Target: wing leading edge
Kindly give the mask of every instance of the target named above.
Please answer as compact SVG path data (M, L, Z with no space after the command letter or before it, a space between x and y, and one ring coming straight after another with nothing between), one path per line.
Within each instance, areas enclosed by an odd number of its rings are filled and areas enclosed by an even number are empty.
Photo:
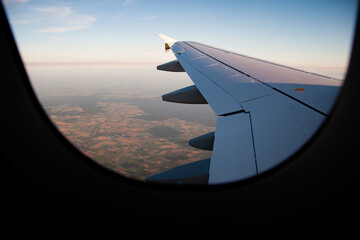
M194 42L180 41L161 35L161 37L165 42L165 49L173 51L181 70L186 72L195 84L198 91L191 87L192 91L185 94L181 91L182 95L177 95L178 102L189 103L194 99L203 98L211 107L218 116L216 128L213 139L213 152L207 168L198 172L204 175L204 171L208 171L207 180L208 184L218 184L236 181L255 176L276 166L292 155L310 139L328 115L336 99L342 83L340 80L319 75L253 58ZM163 183L165 178L160 173L155 176L149 177L147 181L155 181L159 177ZM182 179L177 183L185 183ZM170 181L174 184L174 178ZM187 99L181 100L182 96ZM163 66L161 70L166 70Z

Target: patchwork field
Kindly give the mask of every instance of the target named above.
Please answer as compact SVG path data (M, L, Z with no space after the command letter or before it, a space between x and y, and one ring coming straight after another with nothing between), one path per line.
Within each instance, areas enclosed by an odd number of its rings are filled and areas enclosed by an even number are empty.
M201 124L175 118L169 118L165 120L146 120L147 113L138 107L133 105L122 102L113 102L99 101L95 103L99 110L95 113L86 113L82 107L71 104L64 104L49 106L45 107L52 121L69 141L70 141L81 151L96 162L111 170L131 178L142 180L151 175L190 162L211 157L211 152L195 149L188 145L188 140L194 137L213 131L214 127L205 126Z

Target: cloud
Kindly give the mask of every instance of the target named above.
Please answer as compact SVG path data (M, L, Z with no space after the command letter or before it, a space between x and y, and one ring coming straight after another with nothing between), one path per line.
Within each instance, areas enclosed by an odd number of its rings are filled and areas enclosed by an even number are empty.
M142 22L145 21L151 21L155 20L159 18L159 16L153 15L151 16L140 18L137 20Z
M156 16L151 16L147 18L150 20L154 20L160 17Z
M30 0L1 0L4 1L2 2L6 4L9 3L26 3Z
M92 27L93 23L98 20L96 18L86 14L79 14L73 11L72 7L67 6L61 7L49 7L44 7L32 8L39 14L43 14L42 19L43 17L43 22L48 21L50 26L35 30L35 32L42 33L64 33L64 32L80 30Z
M93 17L89 16L82 16L75 19L70 20L70 22L64 26L56 26L44 28L36 30L36 32L43 33L62 33L72 31L80 30L92 27L93 24L97 19Z
M11 24L18 25L26 25L30 32L43 33L53 33L60 34L65 32L74 31L80 30L92 27L97 20L96 18L87 14L81 13L77 13L72 6L67 5L53 6L45 5L33 4L27 0L2 0L6 3L24 3L29 2L26 7L16 8L12 8L13 10L12 14L9 16Z
M125 12L120 12L120 13L113 17L112 19L113 21L117 21L121 18L127 15L129 13Z
M14 20L10 19L11 24L18 24L22 25L25 24L29 24L37 21L38 20L32 19L28 19L18 20Z
M68 16L72 13L72 8L70 7L65 6L63 7L43 7L33 8L33 10L44 13L44 14L48 14L50 18L64 18Z
M135 1L133 0L126 0L123 5L124 6L128 6L128 5L133 3Z

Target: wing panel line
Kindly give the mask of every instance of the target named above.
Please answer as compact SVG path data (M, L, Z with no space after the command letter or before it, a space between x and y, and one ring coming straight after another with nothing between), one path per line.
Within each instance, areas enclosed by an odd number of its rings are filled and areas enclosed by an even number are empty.
M237 98L235 97L225 89L216 82L207 77L204 73L197 69L191 62L184 58L181 59L185 61L189 64L194 67L197 71L203 75L212 82L226 93L228 94L238 102L241 107L243 107ZM207 54L190 45L186 42L182 42L184 43L195 49L197 51L198 51L220 63L246 76L252 78L251 76L245 73L244 73L237 69ZM233 112L220 115L223 116L234 114L239 112L240 111L237 111ZM259 81L260 82L271 88L273 88L272 87L263 82ZM253 78L254 79L257 81L258 81L257 79ZM174 55L177 57L178 57L178 55ZM193 60L197 58L192 59ZM200 58L199 56L198 58ZM249 99L248 101L250 101ZM181 58L181 55L180 56Z
M335 78L319 74L311 72L309 72L299 69L284 65L267 61L265 60L260 59L244 55L234 52L229 51L219 48L211 46L196 42L194 42L194 43L217 50L236 55L254 60L270 64L294 70L305 73L310 74L321 77L323 77L334 80L337 80L341 82L342 80ZM191 45L190 46L195 48L198 50L197 48ZM184 42L187 43L188 45L188 42ZM201 51L200 49L199 51Z
M259 174L258 170L258 166L256 154L256 150L254 137L253 126L252 121L251 112L244 112L249 114L250 125L252 138L253 145L254 157L254 158L256 170L256 171L257 176Z
M225 63L206 53L193 46L187 42L184 42L184 43L198 51L215 60L247 76L259 82L284 95L292 99L317 112L327 117L328 115L313 107L291 96L278 89L273 87L266 83L245 73L240 70L233 67ZM303 71L301 72L309 73L304 71L296 69L292 69L294 70ZM204 45L204 46L209 47L211 46ZM285 67L287 66L277 65L280 66ZM319 76L323 77L327 77L325 76L323 76L319 75ZM288 67L286 67L291 69L293 68ZM218 49L219 50L223 51L224 50ZM241 55L237 54L237 55L241 56L243 55ZM245 56L243 56L243 57L247 57ZM259 59L254 59L257 60ZM313 74L316 75L318 74ZM329 78L332 79L334 78Z
M200 73L204 76L210 81L213 83L223 91L233 98L237 103L241 106L240 102L231 94L226 90L223 88L216 82L207 77L204 73L199 70L190 62L184 58L181 57L181 55L178 57L180 57L189 64ZM215 58L214 60L216 60Z

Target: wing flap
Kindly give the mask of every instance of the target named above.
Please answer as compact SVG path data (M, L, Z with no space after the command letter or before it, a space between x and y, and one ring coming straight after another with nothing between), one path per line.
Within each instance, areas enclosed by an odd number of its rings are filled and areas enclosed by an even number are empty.
M220 184L247 178L257 175L257 169L251 128L250 115L246 113L239 113L228 116L218 118L215 133L215 138L209 173L209 184Z
M299 103L279 94L268 96L250 101L243 104L250 114L252 131L253 133L254 147L256 154L258 173L264 172L276 166L288 158L304 145L312 136L315 132L316 128L321 125L325 119L323 115L308 108ZM300 118L300 116L305 116Z
M288 158L304 145L312 136L317 128L322 124L326 117L306 107L299 103L279 94L260 98L246 102L244 106L249 111L218 118L215 133L215 138L209 173L209 184L220 184L245 179L267 171L278 165Z

